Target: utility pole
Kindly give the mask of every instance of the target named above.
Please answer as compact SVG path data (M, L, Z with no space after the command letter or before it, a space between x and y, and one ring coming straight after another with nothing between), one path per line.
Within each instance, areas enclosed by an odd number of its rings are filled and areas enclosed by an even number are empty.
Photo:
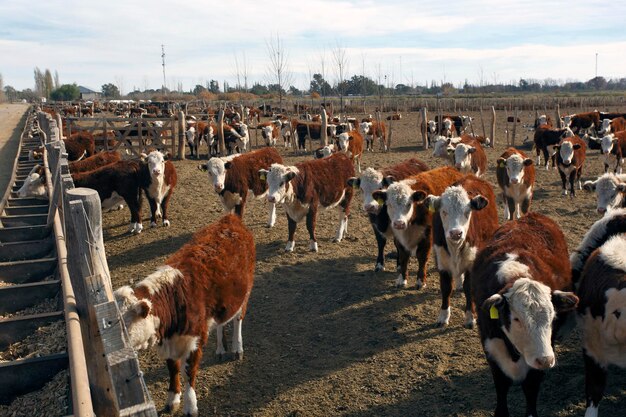
M162 91L165 95L166 82L165 63L165 57L164 46L163 44L161 45L162 51L162 56L161 54L162 59L163 77L163 84Z
M595 58L596 56L595 65L595 78L599 77L598 76L598 54L596 51Z

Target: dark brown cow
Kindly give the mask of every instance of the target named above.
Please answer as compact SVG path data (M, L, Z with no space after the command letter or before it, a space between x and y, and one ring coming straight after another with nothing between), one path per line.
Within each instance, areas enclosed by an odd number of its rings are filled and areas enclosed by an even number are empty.
M182 369L186 374L187 385L185 389L183 415L198 416L195 384L204 346L213 327L216 327L217 341L216 355L224 355L223 326L232 321L234 328L231 350L235 358L243 358L242 324L253 284L255 265L255 247L252 233L245 227L241 219L234 215L227 215L216 222L198 231L189 242L166 260L164 264L134 287L124 286L115 290L115 297L129 331L131 345L135 350L155 346L158 352L166 359L170 377L168 390L167 411L174 412L181 404L181 385L180 381L181 361L186 361Z
M387 190L380 190L373 193L374 200L380 200L379 205L385 204L390 220L398 253L398 263L400 267L400 273L395 284L400 287L406 287L408 282L408 264L410 256L415 254L418 260L417 289L421 289L425 285L426 271L426 266L430 252L432 239L432 213L422 201L429 195L439 196L445 189L464 176L452 167L442 167L408 177L401 181L392 183Z
M470 289L471 276L470 272L477 252L491 237L498 227L498 216L495 195L492 187L489 183L470 174L464 177L446 189L440 197L429 195L423 203L436 212L433 217L433 247L435 252L440 278L440 287L442 300L440 313L436 323L439 327L448 325L450 317L450 300L454 282L457 288L463 288L466 300L464 327L469 328L475 327L474 311Z
M81 116L86 117L93 117L93 111L91 107L82 107L81 110Z
M534 189L535 177L535 169L532 159L528 158L525 153L514 148L510 147L497 159L496 175L498 184L502 190L502 196L504 203L505 220L513 220L515 214L518 219L529 211Z
M83 160L79 161L69 162L69 169L71 173L88 172L109 164L116 162L121 160L121 156L119 152L115 151L110 151L106 152L101 152Z
M586 143L578 136L563 139L555 148L558 152L557 157L557 164L563 187L563 195L567 195L566 181L569 181L570 186L571 198L575 197L575 193L574 180L578 180L579 189L582 190L581 176L586 154Z
M348 219L350 212L350 204L353 194L353 188L348 185L348 179L354 176L354 167L348 156L343 153L336 153L326 158L310 160L299 163L294 166L287 166L277 163L273 163L269 171L265 169L259 171L259 175L266 179L269 187L267 199L271 203L282 203L285 207L287 213L289 233L288 242L285 251L292 252L296 244L294 239L297 223L306 218L306 224L310 239L310 250L317 252L318 246L315 233L317 214L319 206L326 208L337 207L339 211L339 224L334 242L338 242L342 240L347 229Z
M560 143L563 138L573 136L572 131L568 128L558 129L554 129L547 125L540 125L536 130L534 134L534 145L537 157L537 166L540 166L541 162L540 154L543 153L546 171L549 167L549 162L551 158L553 168L556 168L556 151L555 147Z
M593 112L580 113L569 116L564 116L564 126L570 128L575 134L580 135L583 130L585 131L593 129L594 130L599 130L601 123L600 113L597 111L591 111Z
M497 396L495 417L509 416L507 398L510 386L514 383L521 383L526 400L526 411L524 416L537 416L537 398L545 370L554 367L556 360L552 343L555 336L568 320L578 301L572 291L571 269L564 235L555 222L543 215L532 212L518 220L504 223L477 255L471 274L471 286L474 302L478 307L478 323L482 345L492 373Z
M281 164L283 160L275 148L264 148L259 150L240 155L236 155L220 158L211 158L206 164L200 165L200 169L208 172L209 177L215 191L219 196L226 211L234 211L238 215L243 217L244 210L249 189L258 198L263 197L268 189L267 182L259 178L259 170L270 168L272 164ZM269 213L268 227L272 227L276 221L275 204L270 204Z
M399 113L395 113L395 114L388 116L387 116L386 120L401 120L401 114Z
M428 170L430 169L423 161L413 158L397 164L377 170L373 168L368 168L357 178L350 178L347 183L354 188L362 190L363 198L363 210L367 213L376 238L378 249L378 253L374 272L383 271L385 262L384 251L387 240L393 238L393 233L391 229L387 209L385 205L381 205L373 198L372 194L376 191L386 189L393 181L400 181L406 178Z
M72 133L70 137L63 139L66 151L68 155L68 161L78 161L91 156L95 153L95 141L93 135L87 131L80 131L78 132ZM43 146L37 149L29 151L29 160L40 160L43 156Z

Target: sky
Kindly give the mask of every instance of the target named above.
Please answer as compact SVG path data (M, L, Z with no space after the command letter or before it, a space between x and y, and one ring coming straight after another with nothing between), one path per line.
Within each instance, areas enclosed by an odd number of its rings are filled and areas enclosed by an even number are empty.
M332 85L339 79L332 51L344 50L348 61L347 74L362 74L389 85L451 82L456 86L467 81L473 84L516 81L523 79L587 80L595 76L596 53L598 57L598 75L608 78L626 78L626 1L450 0L446 1L272 0L187 0L183 2L154 0L58 1L0 0L0 71L6 84L20 90L34 87L34 67L58 72L61 84L76 83L99 91L104 83L114 83L125 93L135 89L162 88L161 45L165 45L166 85L173 90L181 84L185 92L212 79L234 86L246 67L249 83L275 83L269 68L268 44L280 38L287 61L291 83L300 89L308 88L311 73L323 73Z

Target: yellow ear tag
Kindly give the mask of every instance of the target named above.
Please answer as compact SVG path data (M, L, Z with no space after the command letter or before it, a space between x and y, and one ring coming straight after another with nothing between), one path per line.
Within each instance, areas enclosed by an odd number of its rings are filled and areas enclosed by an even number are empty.
M358 186L356 182L354 182L352 186L354 190L355 188L355 190L359 189L359 184Z
M499 167L504 168L505 167L505 163L504 162L500 162L499 165Z
M380 198L376 200L379 205L382 206L384 205L384 203L383 199L380 199Z
M266 175L265 173L261 173L260 176L261 181L265 181L266 179Z
M428 211L431 213L435 213L435 211L436 211L433 203L431 202L428 207Z
M492 319L499 319L499 313L495 305L492 305L489 311L491 320Z

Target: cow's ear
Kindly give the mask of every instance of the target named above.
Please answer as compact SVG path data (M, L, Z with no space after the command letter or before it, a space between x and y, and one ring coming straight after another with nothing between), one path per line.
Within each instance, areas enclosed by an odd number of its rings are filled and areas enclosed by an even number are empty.
M505 168L506 166L506 159L501 157L497 159L497 167L500 168Z
M471 154L476 152L476 148L474 147L469 147L468 149L468 153Z
M574 310L577 306L579 301L578 297L571 292L566 292L555 290L552 294L552 302L554 306L557 313L562 313Z
M480 211L489 205L488 199L481 195L476 195L478 196L473 197L470 202L470 206L472 210Z
M227 162L226 161L224 165L225 169L230 169L232 166L232 162L230 161Z
M46 179L45 175L41 175L39 179L39 180L41 183L42 184L46 184Z
M285 181L289 181L296 177L296 173L292 172L288 172L285 176Z
M151 308L151 302L147 300L140 300L134 304L132 308L136 315L144 319L147 317L150 312Z
M616 190L623 193L624 192L626 192L626 183L620 183L616 186Z
M172 156L170 152L166 152L163 156L164 156L164 160L168 160L172 158Z
M592 181L586 181L583 185L583 189L584 189L588 191L595 191L596 185L596 183Z
M360 187L360 178L354 177L352 177L348 179L347 184L349 186L356 189Z
M497 293L487 298L483 303L481 307L484 311L489 311L492 318L496 318L492 312L491 314L492 308L499 310L506 302L505 297L499 293Z
M372 197L382 206L387 199L387 191L379 190L378 190L373 193L372 192Z
M441 198L437 196L432 195L428 195L423 201L423 204L428 207L428 210L433 213L437 211L439 211L441 203Z
M581 145L579 144L574 144L573 147L574 150L577 150L581 148Z
M556 150L560 150L561 146L560 143L559 145L555 145L552 147Z
M614 146L615 145L618 143L618 139L616 138L614 138L612 142Z
M528 158L524 160L523 163L525 166L529 166L533 164L533 160L529 158Z
M383 186L387 187L394 183L395 181L394 177L391 175L387 175L389 176L384 177L382 182Z
M349 136L348 139L348 141L352 141L354 139L353 136Z
M419 203L424 201L426 199L427 195L424 191L420 190L416 191L411 195L411 197L412 201L415 202Z
M265 181L269 172L268 170L264 169L260 169L258 170L259 178L263 181Z

